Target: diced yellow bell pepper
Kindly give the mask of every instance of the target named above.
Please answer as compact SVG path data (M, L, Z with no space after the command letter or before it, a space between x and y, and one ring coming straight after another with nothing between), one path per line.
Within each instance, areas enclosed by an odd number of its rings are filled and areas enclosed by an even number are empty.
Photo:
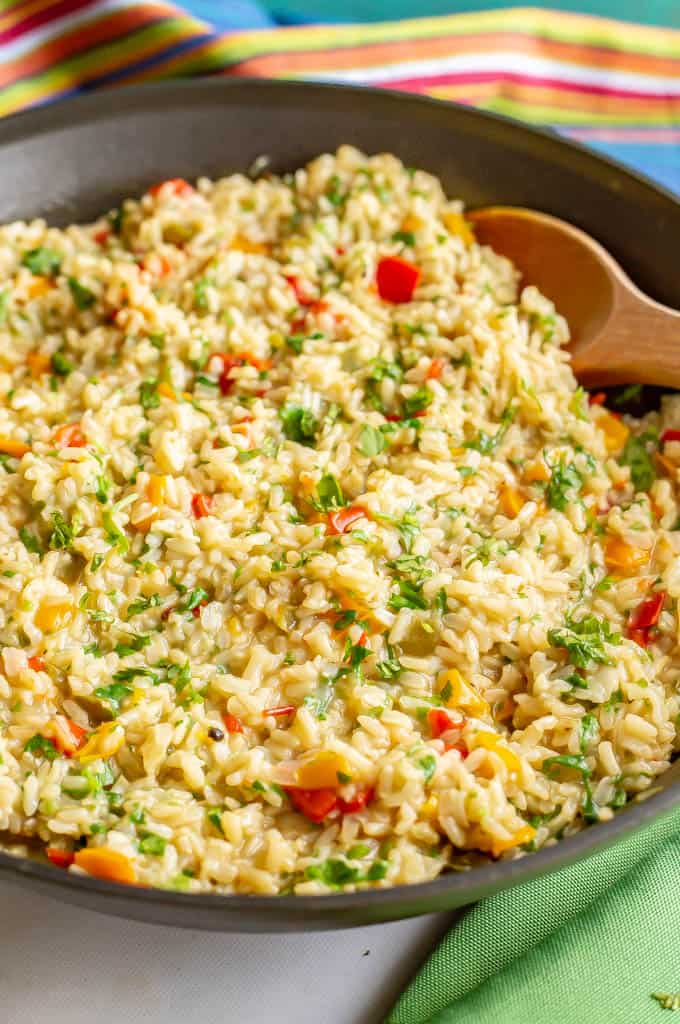
M525 503L524 499L518 490L511 486L503 486L501 489L499 499L500 508L504 515L510 518L514 518L518 515Z
M620 575L631 575L648 563L650 556L650 550L634 546L617 536L611 536L606 540L604 556L607 567Z
M448 707L457 709L474 716L489 714L490 710L488 702L477 692L473 686L465 681L457 669L444 670L439 674L437 683L439 693L448 686L451 692L447 702Z
M472 245L475 241L475 236L470 226L465 219L462 213L450 211L442 215L442 221L450 234L460 237L466 245Z
M500 839L496 837L492 839L490 851L494 857L498 857L505 851L527 843L532 841L536 834L536 830L529 825L524 825L517 830L512 836L507 839Z
M475 747L482 747L498 755L505 765L511 774L518 774L521 768L521 763L516 754L503 744L502 737L497 734L479 730L474 737L474 743Z
M629 436L630 432L629 428L619 419L610 413L605 411L596 419L596 424L602 431L604 435L605 446L608 453L615 453L621 451L625 444Z
M13 457L20 458L30 451L30 446L25 443L0 434L0 452Z
M438 813L438 797L432 794L420 807L420 816L429 820L436 818Z
M27 290L30 298L35 298L46 293L51 287L51 283L47 278L39 276L35 276L28 286Z
M296 772L296 785L304 789L321 789L337 787L342 784L339 776L346 776L350 775L348 763L342 755L332 751L321 751L309 759L301 762L298 766Z
M105 759L114 755L124 742L125 736L123 728L117 722L107 722L98 728L90 737L86 743L77 753L76 757L83 764L89 764L101 758Z
M38 628L44 632L55 632L64 628L70 623L75 613L74 605L70 602L63 601L59 602L49 602L46 598L40 604L35 614L35 623Z
M246 253L255 254L268 255L270 251L270 246L266 243L253 241L240 234L236 234L230 243L229 248Z
M149 481L147 487L147 495L149 500L153 505L158 506L162 505L166 499L167 485L167 478L162 475L150 474Z
M175 391L169 383L165 382L161 382L158 386L158 394L173 401L177 401L177 396Z

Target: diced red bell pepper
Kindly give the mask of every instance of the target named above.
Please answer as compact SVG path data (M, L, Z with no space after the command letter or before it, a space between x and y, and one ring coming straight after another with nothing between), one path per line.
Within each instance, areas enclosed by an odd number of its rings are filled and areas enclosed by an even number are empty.
M36 672L45 671L46 669L46 664L43 658L39 656L33 656L28 659L28 664L29 668Z
M627 626L627 636L641 647L646 648L649 642L651 629L657 624L667 595L665 591L657 591L641 602L631 613Z
M243 732L243 725L237 717L231 713L225 712L222 716L225 726L228 732L234 734Z
M57 749L67 757L72 757L85 743L88 732L88 730L67 717L65 730L59 721L58 727L54 727L53 742Z
M208 601L205 597L199 604L195 606L192 610L192 614L195 619L197 619L200 617L201 609L208 604Z
M590 393L588 400L590 405L603 405L605 402L607 397L605 392L599 392L595 393Z
M342 814L356 813L362 810L373 800L375 793L374 787L369 786L356 790L354 795L349 801L338 797L338 808Z
M234 386L235 382L230 376L231 370L236 367L243 365L243 359L239 356L233 354L223 353L214 353L211 359L219 359L222 365L219 378L219 387L222 395L226 396Z
M199 493L195 493L192 497L191 504L193 515L198 519L205 517L211 514L213 503L213 499L211 496Z
M148 190L148 194L155 197L165 188L169 194L185 198L194 193L194 188L185 180L181 178L174 178L163 182L159 183Z
M57 448L64 448L85 447L87 443L86 439L82 432L81 426L79 422L74 422L60 426L55 432L52 439Z
M310 790L291 787L285 787L293 806L309 820L319 825L338 805L338 797L336 791L330 788Z
M366 517L366 510L359 506L351 506L332 511L328 515L328 535L339 535L345 533L353 523L362 518Z
M664 446L667 442L674 441L680 441L680 430L674 429L666 429L662 434L660 439L660 443Z
M95 232L93 236L94 240L99 246L104 246L111 234L111 229L105 227Z
M420 268L399 257L391 256L382 258L378 263L376 275L376 282L379 294L382 299L394 303L403 303L411 301L421 275Z
M284 717L290 715L295 714L297 710L296 706L292 705L284 705L266 709L263 711L263 715L275 717Z
M454 722L444 710L439 708L433 708L428 711L427 718L433 738L438 738L444 733L452 729L457 727L458 723Z
M646 649L649 643L649 630L643 628L637 629L628 627L627 632L627 637L633 641L641 647Z
M631 629L649 628L657 624L667 595L665 591L661 590L652 594L640 603L633 611L630 617L628 625Z
M60 868L67 869L74 862L74 853L63 849L47 847L46 852L47 856L51 863Z
M293 290L299 304L305 306L313 306L317 300L314 294L311 290L311 285L306 281L295 275L285 275L286 280Z

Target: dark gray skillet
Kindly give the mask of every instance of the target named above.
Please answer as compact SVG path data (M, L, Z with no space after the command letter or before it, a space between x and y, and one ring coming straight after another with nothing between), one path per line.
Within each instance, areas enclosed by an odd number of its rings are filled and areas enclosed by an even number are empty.
M57 225L90 218L167 177L217 176L246 169L258 155L269 154L274 171L290 170L323 151L350 142L369 152L394 151L409 165L422 166L441 177L448 194L463 197L468 205L507 204L543 209L581 226L604 244L645 292L671 306L680 307L680 206L673 196L620 166L547 134L498 117L403 94L329 86L232 79L172 83L106 92L11 118L0 123L0 222L43 215ZM335 928L390 920L465 905L494 892L585 857L665 813L680 802L680 787L672 784L678 770L672 768L654 796L624 809L610 822L596 826L539 853L511 862L500 862L428 883L377 891L314 897L198 896L123 886L68 874L53 867L0 854L0 874L65 901L125 917L173 925L225 931L263 931Z

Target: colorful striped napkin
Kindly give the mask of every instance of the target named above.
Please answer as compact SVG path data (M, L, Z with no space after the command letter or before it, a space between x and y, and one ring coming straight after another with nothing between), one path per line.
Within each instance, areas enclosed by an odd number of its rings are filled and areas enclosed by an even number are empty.
M198 74L242 74L357 83L404 89L470 104L557 129L633 164L680 192L680 31L623 23L594 17L524 8L366 25L310 26L219 34L204 22L164 3L127 0L11 0L0 5L0 115L83 91L125 83ZM225 19L243 18L245 0L225 6Z

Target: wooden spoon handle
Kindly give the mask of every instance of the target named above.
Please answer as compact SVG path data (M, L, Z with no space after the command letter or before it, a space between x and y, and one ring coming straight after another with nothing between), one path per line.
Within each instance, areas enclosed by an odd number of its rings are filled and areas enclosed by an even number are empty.
M587 343L575 346L572 355L572 365L575 375L588 387L636 382L680 389L680 312L660 304L649 298L627 281L627 287L617 287L614 299L613 313L604 329L594 340L592 347Z

